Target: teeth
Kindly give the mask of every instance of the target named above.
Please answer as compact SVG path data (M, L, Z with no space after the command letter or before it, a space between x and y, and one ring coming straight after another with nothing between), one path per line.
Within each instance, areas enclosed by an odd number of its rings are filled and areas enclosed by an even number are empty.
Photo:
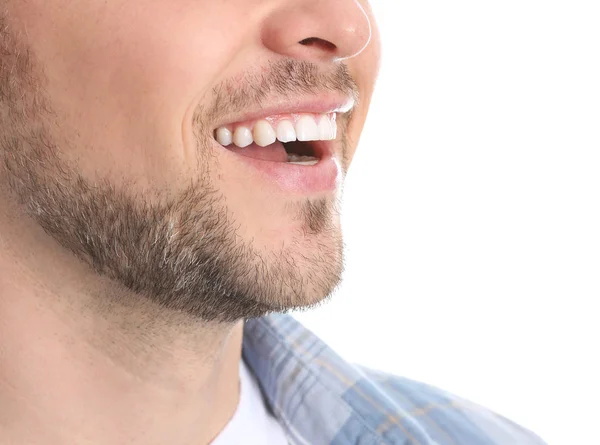
M241 148L251 145L253 142L253 137L252 133L248 128L244 127L238 127L235 131L233 135L233 143L237 146Z
M319 132L318 127L314 119L310 116L302 116L296 124L296 133L298 141L311 141L319 139Z
M307 162L318 161L318 158L312 156L308 156L292 154L288 154L288 157L287 161L291 163L302 162Z
M255 125L253 130L253 134L254 142L261 147L265 147L272 144L276 141L276 134L271 125L265 120L259 120Z
M227 146L229 145L233 142L232 133L230 130L224 127L222 127L217 130L216 134L216 138L220 145Z
M245 126L239 126L232 132L231 127L221 127L216 130L215 137L219 144L226 146L233 144L242 149L254 143L263 147L269 146L278 140L283 143L298 141L332 140L336 138L337 128L335 115L305 115L294 115L290 118L280 120L277 124L276 129L265 119L258 120L252 128ZM278 118L270 118L276 120Z
M296 141L296 132L292 123L288 120L283 120L278 124L277 129L277 139L281 142L285 143L289 142Z
M334 139L334 133L331 120L326 116L322 116L318 124L319 140L330 140Z
M318 160L313 160L315 161L308 161L288 162L289 164L298 165L309 166L316 165L318 162Z

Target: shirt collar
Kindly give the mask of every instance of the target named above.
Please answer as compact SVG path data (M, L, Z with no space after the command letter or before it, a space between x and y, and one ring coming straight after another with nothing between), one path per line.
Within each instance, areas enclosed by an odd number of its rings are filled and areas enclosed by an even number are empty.
M285 429L291 442L297 444L329 443L340 439L339 435L350 420L361 425L365 420L357 417L351 404L343 398L346 391L365 376L359 369L347 363L311 332L294 319L287 315L275 314L267 317L247 321L244 328L243 351L244 359L259 382L268 406ZM364 428L355 429L345 443L379 443L377 436L365 423Z

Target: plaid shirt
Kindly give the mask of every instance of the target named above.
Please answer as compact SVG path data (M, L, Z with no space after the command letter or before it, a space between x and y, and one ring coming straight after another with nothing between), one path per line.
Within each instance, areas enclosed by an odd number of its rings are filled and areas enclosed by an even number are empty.
M434 387L360 367L347 363L312 333L290 316L278 314L246 322L244 333L243 356L247 364L257 378L269 407L284 429L291 445L493 445L544 445L543 441L531 432L480 406L452 395Z

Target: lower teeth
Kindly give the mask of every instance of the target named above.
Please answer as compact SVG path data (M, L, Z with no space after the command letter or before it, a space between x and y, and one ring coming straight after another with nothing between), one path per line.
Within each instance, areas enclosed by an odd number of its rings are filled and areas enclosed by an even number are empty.
M318 163L318 160L314 160L316 161L305 161L295 162L289 161L288 163L296 165L312 166Z
M314 157L310 156L300 156L292 154L288 154L288 158L287 162L292 164L309 166L314 165L318 163L318 159Z

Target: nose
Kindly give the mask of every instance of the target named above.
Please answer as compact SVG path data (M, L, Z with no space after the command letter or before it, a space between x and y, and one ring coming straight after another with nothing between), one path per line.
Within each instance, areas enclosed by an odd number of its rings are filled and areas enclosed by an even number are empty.
M354 57L361 53L367 46L371 37L371 25L367 15L357 0L289 0L284 2L268 16L264 25L262 35L263 44L272 51L288 57L310 61L329 61L342 60Z

